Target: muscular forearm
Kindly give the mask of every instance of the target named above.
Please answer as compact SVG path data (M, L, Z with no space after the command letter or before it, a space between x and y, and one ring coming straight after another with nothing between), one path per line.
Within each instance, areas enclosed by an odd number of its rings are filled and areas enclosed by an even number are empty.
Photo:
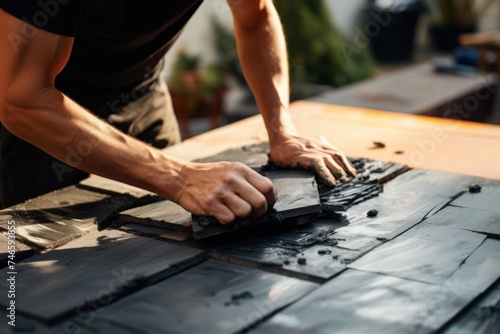
M255 97L269 134L269 139L272 145L274 140L278 140L291 133L295 133L295 129L292 123L288 112L289 94L289 87L288 66L285 39L279 18L271 1L265 1L263 6L253 20L247 21L235 19L235 33L240 61L247 81Z
M19 137L31 143L60 160L79 169L147 189L173 200L180 186L177 176L185 162L167 156L158 150L122 133L93 115L52 87L48 87L22 99L14 99L5 103L2 122L6 128Z

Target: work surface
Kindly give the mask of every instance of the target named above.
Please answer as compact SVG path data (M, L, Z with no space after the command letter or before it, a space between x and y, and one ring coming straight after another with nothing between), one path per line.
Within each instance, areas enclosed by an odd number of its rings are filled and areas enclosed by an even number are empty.
M294 105L294 116L300 131L310 134L323 134L350 156L394 162L398 164L373 163L372 184L383 183L383 192L337 212L331 212L310 223L299 226L261 226L212 241L196 242L191 238L185 214L146 192L93 176L78 186L69 187L0 212L2 266L7 266L7 233L9 222L16 221L17 251L11 267L3 268L2 277L15 277L15 285L2 278L2 306L15 299L17 331L33 333L226 333L419 333L496 333L500 327L500 212L499 127L355 109L339 108L303 102ZM261 120L254 118L197 137L166 151L187 159L196 159L215 154L230 147L249 147L246 162L251 165L261 163L264 156L250 145L265 138ZM341 188L333 199L348 197L359 188ZM0 332L13 332L5 317L0 326ZM385 142L386 148L373 148L373 141ZM407 164L417 165L410 171L400 167ZM366 214L375 208L379 215L370 217ZM8 291L15 286L15 297L8 297ZM442 131L440 141L436 142L437 131Z

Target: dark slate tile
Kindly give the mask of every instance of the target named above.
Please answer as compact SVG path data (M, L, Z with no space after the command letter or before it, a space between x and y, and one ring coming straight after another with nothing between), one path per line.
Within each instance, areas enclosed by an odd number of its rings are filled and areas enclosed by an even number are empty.
M348 209L349 219L350 224L339 230L365 235L377 238L392 239L444 207L456 196L467 189L469 184L476 182L478 178L454 174L423 170L412 170L401 175L384 185L384 192L378 196ZM375 217L368 217L367 212L373 209L377 210L379 214Z
M461 207L457 207L450 205L424 221L417 227L424 226L449 227L472 231L485 234L492 236L500 237L500 212L490 211L486 210L465 208Z
M120 227L120 230L138 235L158 238L173 241L181 242L186 240L192 237L191 233L184 232L172 230L151 226L140 224L131 223L127 223Z
M111 303L116 297L157 281L180 271L200 261L205 257L202 251L151 239L141 237L114 230L108 230L79 238L55 250L31 258L16 265L17 276L16 285L16 301L19 311L48 321L74 310L81 312L86 309L94 310L98 307ZM1 300L3 305L7 304L5 295Z
M213 257L258 268L263 268L290 276L313 281L321 282L339 273L345 269L347 264L352 262L382 242L374 238L346 233L335 233L336 229L343 224L342 217L336 220L323 218L309 224L287 229L273 229L263 228L259 231L252 231L229 241L206 246L206 250L210 251Z
M412 229L393 240L388 242L365 255L350 265L349 268L404 278L434 284L442 284L448 279L485 239L486 236L472 232L451 228L436 227L431 225L424 228Z
M272 212L260 217L254 217L238 220L230 224L222 225L219 222L212 218L194 216L192 223L194 238L198 240L223 234L251 226L268 223L280 224L284 222L292 224L302 224L311 221L320 216L321 212L321 208L318 190L313 174L307 171L297 170L269 170L260 173L269 178L273 183L277 194L277 199Z
M476 193L467 192L452 202L453 205L462 207L487 210L496 212L500 212L500 181L496 181L490 180L491 181L479 182L476 183L482 186L480 192Z
M89 334L146 334L147 332L143 330L131 327L127 325L114 323L113 322L101 319L96 319L96 312L92 313L82 313L81 315L71 318L63 320L56 324L48 325L28 317L17 314L16 317L15 326L9 325L7 321L0 322L0 332L6 334L24 333L37 334L64 334L68 333Z
M500 328L500 282L497 282L495 286L482 297L474 303L467 310L461 314L441 331L442 334L468 334L472 333L477 334L493 334L499 332Z
M124 211L119 215L118 219L123 221L158 227L173 230L187 232L192 232L191 222L192 220L191 214L180 206L170 201L161 201L158 202L139 207Z
M9 261L16 263L22 260L34 255L35 251L29 247L17 240L11 239L14 242L9 244L9 237L7 232L1 231L0 234L0 268L4 268L8 265Z
M201 333L206 334L237 333L296 300L317 287L315 284L215 260L209 260L179 274L133 294L104 309L99 315L100 318L115 320L122 319L127 324L151 333Z
M430 284L379 274L349 269L320 287L288 308L279 312L250 333L316 333L320 334L341 333L432 333L441 328L494 283L500 276L500 240L488 239L474 252L452 276L442 285Z
M288 308L280 312L249 333L286 333L290 334L297 333L335 334L352 333L416 333L419 325L418 314L426 309L429 297L440 292L440 287L423 283L377 274L348 270L339 276L323 285Z

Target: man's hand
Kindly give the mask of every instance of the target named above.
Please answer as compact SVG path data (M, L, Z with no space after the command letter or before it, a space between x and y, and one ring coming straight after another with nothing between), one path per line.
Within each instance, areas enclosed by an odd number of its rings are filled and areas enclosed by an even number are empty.
M276 201L274 188L271 181L243 164L237 163L220 162L203 164L189 163L184 166L178 176L182 186L176 197L175 201L187 210L194 214L215 217L220 223L225 224L232 222L236 218L241 218L264 215Z
M336 180L346 181L347 175L356 176L356 170L343 153L332 145L323 137L307 137L299 135L290 135L279 140L275 140L271 145L270 158L277 166L296 168L303 168L315 172L322 182L329 186L336 186Z

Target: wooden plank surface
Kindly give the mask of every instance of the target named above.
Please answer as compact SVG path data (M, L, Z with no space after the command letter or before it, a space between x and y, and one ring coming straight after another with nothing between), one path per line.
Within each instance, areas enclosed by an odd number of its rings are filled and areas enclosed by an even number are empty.
M465 98L470 95L475 96L476 91L483 88L493 90L489 93L490 97L494 91L496 79L490 75L476 74L465 76L438 73L434 72L434 61L406 67L402 69L351 85L327 92L313 98L314 101L338 105L382 110L419 115L428 115L438 111L461 98Z
M107 230L102 232L90 234L73 241L55 250L36 256L17 264L16 301L19 311L46 321L53 319L77 309L81 312L88 309L95 311L98 307L108 305L116 297L174 274L204 259L204 252L194 249L141 237L114 230ZM1 300L5 306L6 293ZM5 282L1 285L6 289Z
M316 288L316 284L214 260L209 260L174 276L125 298L103 310L98 317L120 322L127 318L127 324L144 330L149 333L197 333L204 334L237 333L296 300Z
M471 122L461 115L455 115L455 119L443 119L431 117L409 115L302 101L291 104L292 117L298 130L305 135L322 135L349 156L400 163L423 169L429 169L496 179L500 179L500 135L500 126ZM268 139L260 115L217 129L187 140L164 151L175 156L190 160L210 156L229 148L261 142ZM386 145L385 149L373 149L373 141L383 141ZM403 154L395 154L396 151L403 151Z

